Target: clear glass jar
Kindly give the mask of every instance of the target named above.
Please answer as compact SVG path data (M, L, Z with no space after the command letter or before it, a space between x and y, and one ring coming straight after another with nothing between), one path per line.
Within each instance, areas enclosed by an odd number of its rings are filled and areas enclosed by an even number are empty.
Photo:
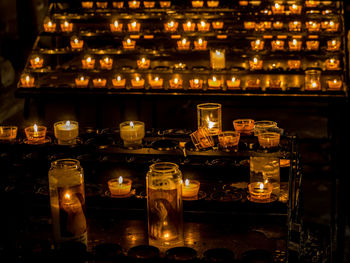
M313 91L317 90L321 90L321 70L314 69L310 69L305 71L305 90Z
M182 193L182 174L177 164L168 162L161 162L151 165L146 177L147 189L148 234L149 240L149 244L157 247L162 250L171 247L180 246L184 246L183 229L183 216Z
M199 128L203 127L208 129L211 136L212 135L218 135L222 130L222 119L221 108L221 104L215 103L203 103L205 104L201 104L197 105L197 116L198 128Z
M54 240L59 247L61 243L68 242L79 242L87 245L87 226L85 210L85 201L84 178L83 170L78 160L70 159L60 159L51 163L51 167L49 171L49 178L50 200L53 226Z

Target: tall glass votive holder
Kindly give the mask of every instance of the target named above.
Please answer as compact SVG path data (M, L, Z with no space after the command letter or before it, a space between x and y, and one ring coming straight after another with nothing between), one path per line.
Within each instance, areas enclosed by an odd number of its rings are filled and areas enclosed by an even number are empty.
M15 140L17 136L17 130L18 130L17 126L0 126L0 142L7 142Z
M233 131L223 131L225 132L221 132L218 136L219 142L220 147L223 149L228 150L236 148L238 146L240 138L240 133Z
M310 91L314 91L321 90L321 70L314 69L310 69L305 71L305 90Z
M144 138L145 134L145 125L143 122L139 121L125 121L127 122L122 122L120 125L120 136L124 143L124 147L131 148L137 148L142 146L142 139Z
M74 121L68 121L60 121L55 123L54 126L54 133L59 145L72 145L76 143L76 138L78 137L79 133L79 126L78 122Z
M192 142L195 147L195 148L200 150L202 149L206 149L214 146L214 141L210 134L208 129L204 127L201 127L196 131L191 134L190 135Z
M203 103L205 104L201 104L197 105L197 116L198 128L203 127L207 128L209 130L209 134L213 136L214 135L218 135L222 130L222 121L221 104L215 103Z

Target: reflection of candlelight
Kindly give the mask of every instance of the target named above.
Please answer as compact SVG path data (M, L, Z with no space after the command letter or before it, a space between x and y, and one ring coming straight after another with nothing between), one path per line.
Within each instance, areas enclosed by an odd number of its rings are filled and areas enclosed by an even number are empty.
M192 180L186 179L184 183L182 183L182 197L187 198L195 197L199 194L198 193L200 186L200 182L196 180Z
M28 74L23 74L25 75L22 75L20 79L21 85L23 87L34 87L35 78L32 76Z
M164 27L166 32L176 32L178 26L178 22L170 21L166 23L164 23Z
M203 7L204 3L204 1L198 0L194 0L196 1L192 1L192 7L194 8L198 8Z
M114 8L119 8L119 9L124 7L124 2L123 1L119 1L117 2L112 2L113 9Z
M289 50L292 51L300 51L301 49L302 42L297 40L298 39L294 39L291 41L289 41Z
M190 31L194 31L195 29L195 23L190 22L192 21L188 21L185 23L183 23L183 30L186 32Z
M207 46L207 41L203 41L202 38L200 38L196 41L194 41L194 45L196 50L206 50Z
M222 84L220 79L219 81L214 75L211 80L210 78L208 81L208 89L220 89Z
M181 41L177 41L177 45L179 50L188 50L190 47L190 41L187 41L186 37L185 39L184 37Z
M129 8L139 8L140 6L140 1L128 1Z
M291 69L299 69L301 64L301 61L299 60L288 60L287 65L288 63L288 68Z
M289 31L300 31L301 29L301 22L299 21L291 21L293 22L289 22Z
M280 40L275 40L271 42L272 50L273 51L279 51L284 50L284 41Z
M128 30L131 32L139 32L140 30L140 23L139 23L135 21L134 21L130 23L128 23Z
M145 88L144 87L145 80L141 78L138 76L136 76L136 78L131 80L132 88L139 89Z
M289 10L291 13L292 14L300 15L302 10L302 6L300 5L293 4L289 6Z
M278 4L280 3L276 3L272 6L272 10L273 14L283 14L284 12L284 5Z
M121 89L125 88L126 80L127 79L120 77L122 76L117 76L117 77L112 79L112 83L114 88Z
M319 48L319 41L315 40L310 40L306 41L306 47L308 51L317 51Z
M82 59L82 68L85 69L94 69L95 61L95 59L88 55L89 56L84 57L84 59Z
M75 36L74 35L71 39L70 44L72 49L82 49L84 44L84 40L80 39L79 39Z
M121 197L129 195L130 191L131 191L132 181L131 179L124 178L121 176L120 175L118 179L112 179L108 181L108 186L112 197Z
M31 67L34 69L42 68L43 64L44 61L42 60L44 59L39 56L33 56L30 60Z
M329 70L337 70L339 69L340 61L340 60L332 58L331 59L327 59L326 62L326 69Z
M171 1L160 1L159 3L161 8L169 8L171 5Z
M107 56L102 59L100 59L100 61L101 69L105 69L109 70L112 69L113 61L113 59Z
M145 57L140 58L142 59L137 60L137 65L139 69L148 69L150 66L150 60L145 58Z
M328 89L331 90L340 90L342 87L342 80L335 79L333 80L327 80Z
M56 23L52 22L51 20L47 19L47 22L44 23L44 31L47 32L55 32L56 28Z
M123 27L123 24L121 24L117 21L119 20L114 20L113 23L110 24L110 28L111 32L121 32Z
M122 40L123 48L126 49L134 49L136 44L136 41L132 40L129 38L127 39L123 41Z
M180 78L174 77L176 78L174 78L169 81L170 87L172 89L181 89L183 88L182 84L183 86L183 80Z
M188 82L190 82L190 88L193 89L202 89L203 81L204 80L199 79L195 78L197 79L192 79Z
M75 83L77 88L85 88L87 87L89 82L89 78L87 77L81 76L77 78L75 78Z
M149 79L151 80L149 82L152 89L162 89L163 87L163 78L159 78L158 76L153 79Z
M266 43L262 40L258 39L254 41L251 41L251 46L252 50L263 50L264 48L264 43Z
M272 191L272 184L268 182L253 182L255 183L250 183L248 186L250 196L250 200L253 202L262 202L267 201L270 199Z
M226 84L227 82L227 88L230 89L240 89L240 83L241 83L240 79L238 79L234 77L231 78L233 79L227 80Z
M336 39L332 40L328 40L327 43L327 50L330 51L336 51L340 50L341 42L339 40L335 40Z
M210 23L206 23L205 21L200 21L200 23L197 23L198 32L199 31L209 31L210 27Z
M252 61L251 59L249 62L249 65L251 70L261 70L263 66L263 61L258 58L259 57L254 57Z
M98 79L93 79L93 84L95 88L104 88L106 86L107 80L103 78L96 78Z
M88 9L93 8L93 1L83 1L82 3L81 1L82 8Z
M73 23L67 22L69 21L64 21L64 22L60 24L61 30L63 32L71 32L73 29Z
M224 22L220 21L216 21L212 22L212 25L213 29L222 29L224 25Z

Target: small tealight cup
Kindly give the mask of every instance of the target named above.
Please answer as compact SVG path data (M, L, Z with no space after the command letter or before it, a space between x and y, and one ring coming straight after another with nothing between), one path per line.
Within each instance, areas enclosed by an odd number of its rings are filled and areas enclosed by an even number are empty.
M258 135L258 139L259 143L262 148L269 148L278 147L280 140L280 134L275 132L263 132Z
M34 126L30 126L26 128L25 127L25 132L28 144L40 144L44 143L46 139L46 135L47 129L45 126L37 126L35 123Z
M242 135L251 135L253 131L254 127L254 120L252 119L238 119L233 121L233 125L236 132L240 133Z
M256 121L254 124L254 135L257 136L261 133L267 132L272 129L277 128L277 123L273 121L265 120L261 121Z
M18 130L17 126L0 126L0 142L3 141L11 141L15 139L16 139L17 135L17 130Z
M223 131L225 132L221 132L218 136L220 147L223 149L229 149L237 147L240 139L240 134L239 132L231 131Z
M79 133L79 126L78 122L74 121L59 121L54 124L54 133L59 145L72 145L76 143L76 138L78 137Z
M108 185L111 196L112 197L124 197L129 195L131 190L132 182L132 180L127 178L124 178L120 176L118 179L112 179L108 181Z
M210 135L208 128L202 127L200 127L199 129L191 134L190 135L191 139L194 145L197 149L204 149L209 148L214 146L214 141L212 137Z
M257 182L253 182L248 185L248 188L250 196L250 201L255 202L266 202L271 198L272 190L272 184L270 183Z
M191 180L187 179L183 182L182 183L182 197L186 199L195 199L198 195L199 190L200 186L200 182L196 180Z

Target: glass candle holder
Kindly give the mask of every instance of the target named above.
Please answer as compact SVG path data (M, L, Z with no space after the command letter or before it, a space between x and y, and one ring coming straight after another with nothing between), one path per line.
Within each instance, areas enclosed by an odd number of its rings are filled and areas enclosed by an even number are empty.
M114 20L113 23L110 24L110 28L111 32L121 32L123 28L123 24L121 22L120 24L118 20Z
M279 3L275 3L271 8L274 15L279 14L283 14L285 9L285 6Z
M263 60L261 60L257 57L254 57L252 61L251 59L249 62L249 66L251 70L261 70L263 67Z
M301 5L293 4L289 6L290 15L291 14L296 15L300 15L302 11L302 7Z
M301 61L299 60L288 60L287 62L288 66L288 69L293 70L299 70L301 65Z
M166 162L159 162L150 166L146 177L147 195L148 234L149 244L164 250L171 247L182 246L184 245L183 229L183 216L182 193L182 186L181 182L182 178L182 174L177 164Z
M322 25L318 22L312 21L308 21L306 24L306 28L307 28L309 32L319 32L320 30L320 26Z
M256 121L254 124L254 136L257 136L262 133L269 132L273 130L278 128L277 124L276 122L267 120L262 120L264 121Z
M268 21L263 21L261 22L256 24L255 31L263 31L270 30L272 27L272 22Z
M247 88L252 89L258 89L260 88L261 80L258 78L254 79L248 79L246 85Z
M142 89L144 88L145 80L142 78L138 76L136 76L134 80L133 78L131 81L131 85L133 89Z
M171 6L171 1L160 1L159 3L161 8L170 8Z
M221 132L218 136L220 147L223 149L231 149L237 147L239 143L240 138L240 134L239 132L231 131L223 131L225 132Z
M17 126L0 126L0 142L3 141L10 141L15 140L17 136L17 132L18 128Z
M198 128L203 127L207 128L209 131L210 135L215 135L219 134L222 130L222 125L221 108L221 104L215 103L203 103L205 104L201 104L197 105L197 116Z
M103 78L97 78L93 79L93 84L94 88L105 88L107 83L107 79Z
M321 70L317 70L313 69L311 70L306 70L305 73L305 90L315 91L316 90L321 90Z
M280 51L284 50L284 46L285 42L282 40L275 40L271 42L271 45L272 51Z
M206 32L209 31L210 27L210 23L208 23L202 20L202 21L199 22L201 23L197 23L197 27L198 31L202 32Z
M210 79L208 79L208 89L215 90L221 89L222 83L222 81L218 79L214 76Z
M267 84L268 84L269 88L272 89L276 90L280 90L282 89L282 85L281 85L282 83L280 79L270 79Z
M69 145L76 144L76 138L78 137L79 133L79 126L78 122L74 121L68 121L60 121L55 123L54 126L54 133L59 145Z
M265 41L263 40L258 39L254 41L251 41L251 46L252 50L256 51L263 50L264 48Z
M95 59L90 55L86 55L82 60L82 68L85 69L94 69L95 65Z
M124 7L124 2L122 1L116 1L112 2L112 4L113 8L117 8L120 9Z
M49 171L49 176L50 202L52 218L53 232L55 243L59 245L66 242L76 242L81 243L87 246L87 224L85 208L84 172L78 160L70 159L60 159L51 163L51 167Z
M196 78L194 79L192 79L189 81L190 85L190 89L202 89L203 87L203 80Z
M327 32L336 32L340 29L339 28L340 23L336 21L329 21L328 25L326 29Z
M210 53L210 65L212 69L224 69L226 68L225 59L225 50L211 50Z
M183 182L182 183L182 196L185 200L186 198L190 199L195 198L199 195L198 194L200 186L200 182L196 180L191 180L187 179Z
M45 32L49 32L52 33L56 31L56 23L51 20L51 19L47 17L46 19L45 17L44 24L43 23L44 30Z
M45 143L46 138L46 134L47 128L44 126L38 126L35 124L32 126L28 126L30 127L25 128L25 132L28 145L29 144L40 144Z
M338 79L335 79L331 80L327 80L328 91L329 90L341 90L342 88L342 80Z
M128 31L131 32L139 32L141 27L141 24L136 21L134 21L132 22L127 24L128 28Z
M195 25L197 24L190 22L192 21L188 21L185 23L183 23L183 29L186 33L187 32L195 31Z
M252 119L238 119L233 121L233 125L236 132L237 132L241 135L250 135L253 133L254 125L254 120Z
M155 6L155 1L144 1L143 4L145 8L154 8Z
M108 2L106 1L97 1L96 3L96 7L100 9L106 9L108 6Z
M172 78L171 80L169 80L170 89L183 89L183 80L180 78L174 77L176 78Z
M198 0L194 0L196 1L191 1L193 9L194 8L199 8L203 7L204 3L204 1Z
M162 89L163 87L163 78L159 78L158 76L152 79L150 79L149 83L152 89Z
M206 41L201 38L200 38L196 41L194 41L195 50L206 50L207 48L207 41Z
M202 127L203 128L198 128L198 130L190 134L190 139L191 137L192 142L196 148L197 149L206 149L214 146L214 141L209 132L208 128Z
M329 70L339 70L340 68L340 61L339 59L329 58L331 59L327 59L326 62L326 69Z
M177 41L177 46L179 50L189 50L190 48L190 41L189 41L185 38L181 39L183 40Z
M273 28L277 30L282 29L284 24L282 23L284 22L278 21L274 22L273 23Z
M70 41L70 45L73 50L77 50L82 49L84 44L84 40L80 39L76 36L72 36Z
M127 121L120 124L120 136L124 143L124 147L126 147L130 148L142 146L142 139L144 138L145 134L145 125L143 122L139 121Z
M136 42L135 40L131 40L130 38L125 39L127 40L122 41L123 47L125 49L132 50L130 49L135 49Z
M223 21L213 21L212 24L213 29L217 30L222 29L223 29L224 23Z
M303 42L296 39L294 39L288 42L289 46L289 50L292 51L300 51L301 49L302 43Z
M108 56L103 57L101 60L100 58L100 63L101 69L111 70L113 65L113 59Z
M166 32L176 32L178 27L178 22L172 21L168 21L170 22L164 23L164 28Z
M67 21L62 21L64 22L60 24L61 30L63 32L72 32L73 28L73 23L71 23Z
M239 1L239 5L242 6L248 6L249 2L244 0L243 1Z
M21 87L23 87L30 88L35 87L35 78L29 74L22 74L20 78Z
M150 60L144 57L140 58L142 59L137 60L137 67L140 69L148 69L150 66Z
M81 2L82 8L86 9L90 9L93 8L93 1L83 1Z
M112 79L112 84L114 88L120 89L124 89L126 84L126 79L121 76L117 75L119 76L116 76L116 77Z
M219 6L219 1L215 0L214 1L212 0L208 0L207 3L207 7L211 8L215 8Z
M289 22L289 31L295 31L293 32L301 31L301 27L302 25L300 21L291 21L293 22Z
M250 199L250 201L260 203L268 202L270 200L272 192L272 184L267 182L268 183L260 182L252 182L254 183L249 183L248 188Z
M140 8L140 6L141 2L139 1L128 1L128 4L129 8L136 9L136 8Z
M319 41L317 40L310 40L306 41L306 49L309 51L315 51L319 50Z
M89 82L89 77L82 76L78 76L80 77L75 78L75 84L77 88L86 88L88 86Z
M132 180L127 178L124 178L121 176L120 175L118 179L115 178L108 181L108 187L112 198L113 197L126 197L130 195L132 183Z
M312 7L313 7L313 8L318 6L319 4L320 6L320 1L314 0L306 0L305 2L305 6L309 8Z
M38 55L32 55L30 59L30 64L33 69L38 69L43 67L43 65L44 61L42 57Z
M227 89L232 90L240 89L241 80L235 77L232 77L232 78L226 81Z
M254 30L256 27L256 23L252 21L245 21L244 24L244 28L247 30Z
M330 51L339 51L341 46L341 42L339 40L335 39L331 40L328 40L327 43L327 50Z
M261 132L263 133L259 133L258 138L259 143L262 148L269 148L278 147L280 140L280 134L275 132Z

